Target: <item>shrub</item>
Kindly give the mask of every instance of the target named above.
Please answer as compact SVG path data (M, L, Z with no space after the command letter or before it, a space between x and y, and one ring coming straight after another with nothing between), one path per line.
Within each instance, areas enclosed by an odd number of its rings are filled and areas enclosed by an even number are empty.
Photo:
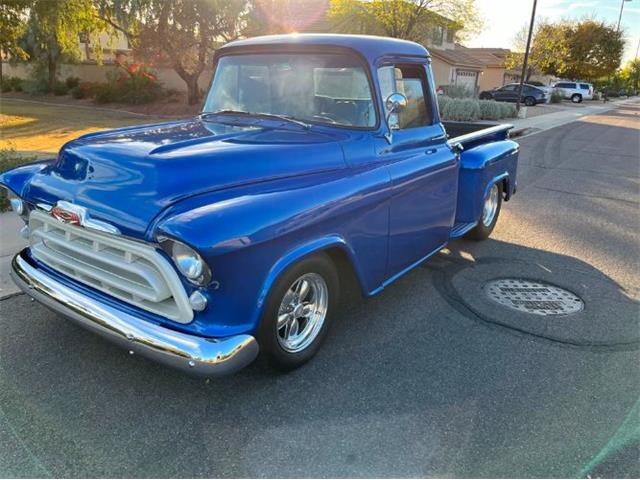
M75 99L91 98L95 97L100 84L93 83L89 82L82 82L77 86L71 89L70 93Z
M56 82L53 87L52 92L54 95L59 96L67 95L69 90L68 86L63 82Z
M97 84L94 88L94 97L96 102L101 104L108 103L112 103L118 101L119 98L117 86L110 82L108 83Z
M500 118L516 118L518 114L517 110L515 105L511 103L501 102L497 102L500 106Z
M70 76L66 78L65 83L66 86L68 90L70 90L76 87L80 84L80 78L78 77Z
M550 98L550 103L555 103L553 104L561 103L563 99L563 95L556 89L553 89Z
M445 96L452 98L471 98L475 96L474 90L469 88L465 86L457 85L446 85L442 87Z
M10 80L12 87L15 92L21 92L23 89L23 79L22 79L18 77L11 77Z
M442 117L446 120L463 121L474 121L480 118L480 110L479 101L474 99L469 99L451 98L445 103L441 112Z
M97 103L104 103L119 102L131 104L139 104L148 103L154 100L160 96L162 89L156 77L148 68L141 64L132 64L128 65L120 65L120 69L107 73L107 83L96 86L95 98Z
M22 91L23 80L18 77L6 77L2 82L2 88L5 93L12 90L18 92Z
M437 98L438 106L440 114L440 115L444 120L443 113L445 109L446 109L447 105L451 100L451 98L447 96L443 95L438 95Z
M502 116L502 111L499 103L493 100L479 100L480 114L480 118L486 120L499 120Z
M49 89L48 85L46 81L42 79L34 79L28 80L23 81L22 85L23 91L29 94L34 95L38 95L42 94L49 93Z

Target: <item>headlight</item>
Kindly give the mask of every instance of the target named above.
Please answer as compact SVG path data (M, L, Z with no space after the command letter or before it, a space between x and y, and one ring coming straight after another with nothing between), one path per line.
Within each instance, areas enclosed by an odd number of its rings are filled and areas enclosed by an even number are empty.
M200 285L207 284L211 279L211 271L202 257L192 248L180 242L166 238L158 238L159 242L165 252L170 255L174 263L178 269L186 278L195 283Z
M10 204L13 211L19 215L22 215L24 211L24 203L21 199L17 198L10 198Z
M25 201L19 197L8 188L6 190L10 205L11 209L18 215L26 222L28 221L29 208ZM0 189L4 188L0 186Z

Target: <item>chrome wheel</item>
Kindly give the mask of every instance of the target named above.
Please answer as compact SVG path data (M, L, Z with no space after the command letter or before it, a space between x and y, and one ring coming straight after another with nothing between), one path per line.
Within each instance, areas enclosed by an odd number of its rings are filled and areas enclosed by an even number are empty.
M491 189L484 203L483 209L482 220L483 225L487 227L491 226L495 218L498 206L499 200L499 188L497 184L494 184Z
M316 339L326 319L329 297L327 284L321 275L314 273L307 273L298 278L289 288L282 299L278 312L277 327L277 337L281 348L290 353L297 353L308 347Z

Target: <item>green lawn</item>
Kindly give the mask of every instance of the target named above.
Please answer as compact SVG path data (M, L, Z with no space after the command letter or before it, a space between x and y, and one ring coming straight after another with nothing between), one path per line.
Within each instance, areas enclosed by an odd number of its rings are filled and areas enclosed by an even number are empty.
M86 133L132 125L147 123L152 123L168 120L164 118L134 115L124 112L108 111L90 108L64 105L50 105L38 103L32 103L4 97L0 102L0 150L12 149L20 153L45 157L55 154L64 143Z

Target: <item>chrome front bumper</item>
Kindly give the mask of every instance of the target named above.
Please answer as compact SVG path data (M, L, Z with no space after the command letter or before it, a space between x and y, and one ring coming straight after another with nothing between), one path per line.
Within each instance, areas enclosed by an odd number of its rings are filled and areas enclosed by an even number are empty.
M258 354L258 343L252 335L238 335L222 339L205 338L175 331L149 322L119 310L107 304L93 299L59 282L25 260L26 249L13 257L11 274L15 283L30 296L56 312L124 347L133 353L137 353L171 367L177 368L196 375L208 377L219 376L231 373L251 363Z

